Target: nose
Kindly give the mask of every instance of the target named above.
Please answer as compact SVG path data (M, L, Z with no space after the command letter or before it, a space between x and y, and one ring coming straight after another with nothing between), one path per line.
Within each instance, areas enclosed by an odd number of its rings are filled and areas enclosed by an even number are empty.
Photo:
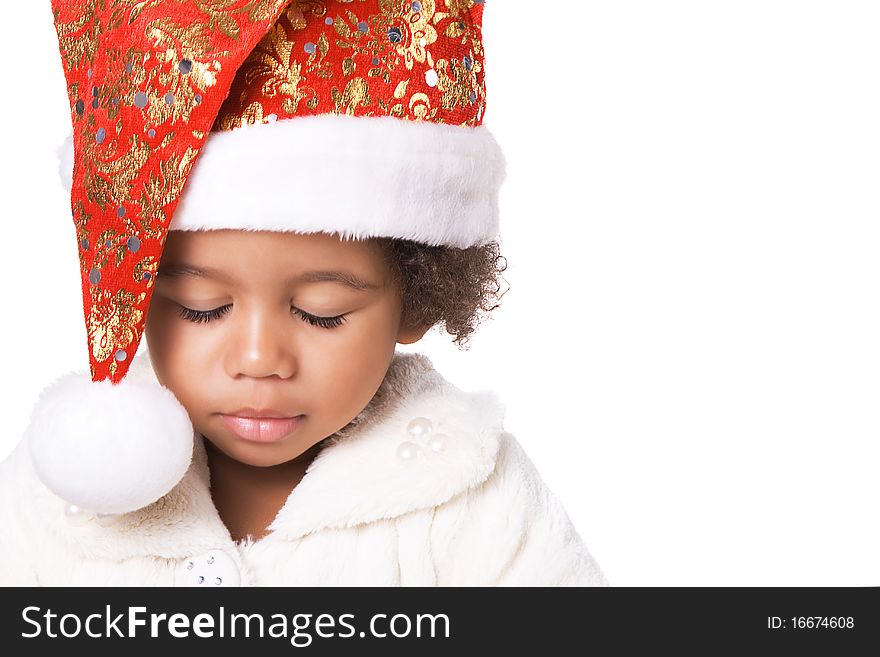
M292 377L296 373L298 359L295 350L295 339L288 308L286 313L273 308L246 308L240 306L226 352L226 369L231 377L242 376L260 378L275 376L285 379Z

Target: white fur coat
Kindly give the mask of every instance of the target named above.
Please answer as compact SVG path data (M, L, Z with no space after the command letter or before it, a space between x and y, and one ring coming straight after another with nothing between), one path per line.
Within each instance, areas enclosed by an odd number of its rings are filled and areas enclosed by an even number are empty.
M493 392L464 392L444 379L424 355L397 353L377 395L353 422L327 442L270 525L270 534L258 540L233 541L209 495L209 474L203 440L197 433L192 464L181 482L163 498L138 511L118 516L95 516L74 512L36 478L24 439L0 466L0 585L321 586L364 585L389 586L602 586L608 583L566 513L513 436L502 429L503 407ZM427 418L434 431L421 439L406 433L411 419ZM414 458L401 458L400 444L408 441L419 445ZM435 452L426 441L439 434L444 447ZM135 359L136 366L151 369L146 354Z

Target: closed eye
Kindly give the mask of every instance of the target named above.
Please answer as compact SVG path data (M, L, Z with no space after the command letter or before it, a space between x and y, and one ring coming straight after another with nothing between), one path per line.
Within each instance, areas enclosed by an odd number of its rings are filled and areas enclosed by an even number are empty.
M179 313L182 318L188 321L198 323L206 323L215 320L229 312L233 308L231 304L207 311L197 311L178 304L179 308Z
M179 310L179 315L185 320L196 323L207 323L218 319L229 312L232 308L232 304L230 304L207 311L197 311L178 304ZM313 315L295 307L291 307L292 313L298 316L311 325L327 329L335 328L343 324L348 314L331 317L324 317Z
M322 317L310 314L291 306L292 313L299 315L304 320L313 326L317 326L328 329L335 328L343 324L348 314L344 314L333 317Z

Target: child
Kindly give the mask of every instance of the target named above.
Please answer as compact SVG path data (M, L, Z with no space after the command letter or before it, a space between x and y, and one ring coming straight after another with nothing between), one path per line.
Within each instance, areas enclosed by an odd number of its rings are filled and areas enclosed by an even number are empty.
M395 352L395 344L413 344L440 322L462 345L498 291L497 195L504 176L504 158L482 121L485 105L482 1L268 0L228 9L152 1L120 9L72 8L52 0L74 122L71 186L90 352L90 370L65 376L41 393L23 441L0 467L0 519L7 531L0 558L0 583L26 585L440 585L604 585L608 583L567 516L513 436L503 430L503 406L493 392L464 392L444 379L424 355ZM148 350L134 358L142 333Z

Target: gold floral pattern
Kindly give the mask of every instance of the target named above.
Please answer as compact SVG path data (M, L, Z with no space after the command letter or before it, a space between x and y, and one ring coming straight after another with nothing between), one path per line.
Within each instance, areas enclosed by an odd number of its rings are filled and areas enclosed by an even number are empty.
M159 239L164 233L155 226L167 226L168 222L164 209L178 200L186 180L200 150L190 146L181 157L173 154L166 159L159 162L158 175L151 171L148 179L144 183L143 193L138 202L141 209L141 217L151 217L155 222L141 226L143 233L148 237Z
M435 0L423 0L420 4L420 10L414 10L411 2L402 2L398 0L379 0L380 14L374 18L376 25L386 32L396 26L402 28L401 40L396 46L397 53L403 56L405 65L408 70L412 70L415 63L425 63L429 55L428 47L437 41L437 31L431 23L436 13Z
M134 294L124 289L118 289L114 291L93 287L91 291L91 307L87 322L87 334L92 353L97 362L101 363L114 356L121 347L118 345L128 345L134 341L144 313L137 307L146 297L146 293Z
M136 284L144 284L148 290L153 286L158 266L158 260L153 256L148 256L135 263L132 274L133 279Z
M108 152L92 142L87 142L85 148L85 164L86 168L84 187L88 199L104 210L112 206L114 210L125 202L130 196L133 181L149 158L150 146L137 136L132 134L128 148L119 153Z
M278 9L289 4L289 0L191 0L190 4L204 15L206 21L205 25L210 31L219 30L228 37L237 39L240 32L239 26L236 16L246 14L252 23L265 20L276 14ZM124 4L130 6L129 23L134 22L144 10L159 6L168 0L120 0Z
M287 114L295 114L299 102L305 95L298 89L301 78L302 64L292 57L293 43L288 39L283 25L275 24L249 57L249 65L245 72L245 82L249 87L261 83L261 92L265 97L272 98L278 96L282 96L282 107Z
M59 41L59 45L65 70L72 70L80 66L85 62L93 62L97 50L99 38L102 31L100 22L96 20L97 14L97 0L89 0L73 20L67 22L59 20L60 8L53 6L53 14Z
M481 26L483 5L472 0L363 0L295 0L238 70L231 92L212 129L216 131L237 129L243 125L298 115L331 114L376 116L385 115L416 121L429 121L472 126L481 124L486 103Z
M203 25L195 24L180 26L166 17L151 22L146 28L146 34L151 37L156 45L155 57L160 64L153 73L157 78L157 84L148 85L146 111L151 122L157 126L169 120L173 123L180 121L188 122L191 114L196 105L195 95L203 94L216 84L221 65L218 57L229 53L214 53ZM181 67L186 70L186 75L181 75Z

